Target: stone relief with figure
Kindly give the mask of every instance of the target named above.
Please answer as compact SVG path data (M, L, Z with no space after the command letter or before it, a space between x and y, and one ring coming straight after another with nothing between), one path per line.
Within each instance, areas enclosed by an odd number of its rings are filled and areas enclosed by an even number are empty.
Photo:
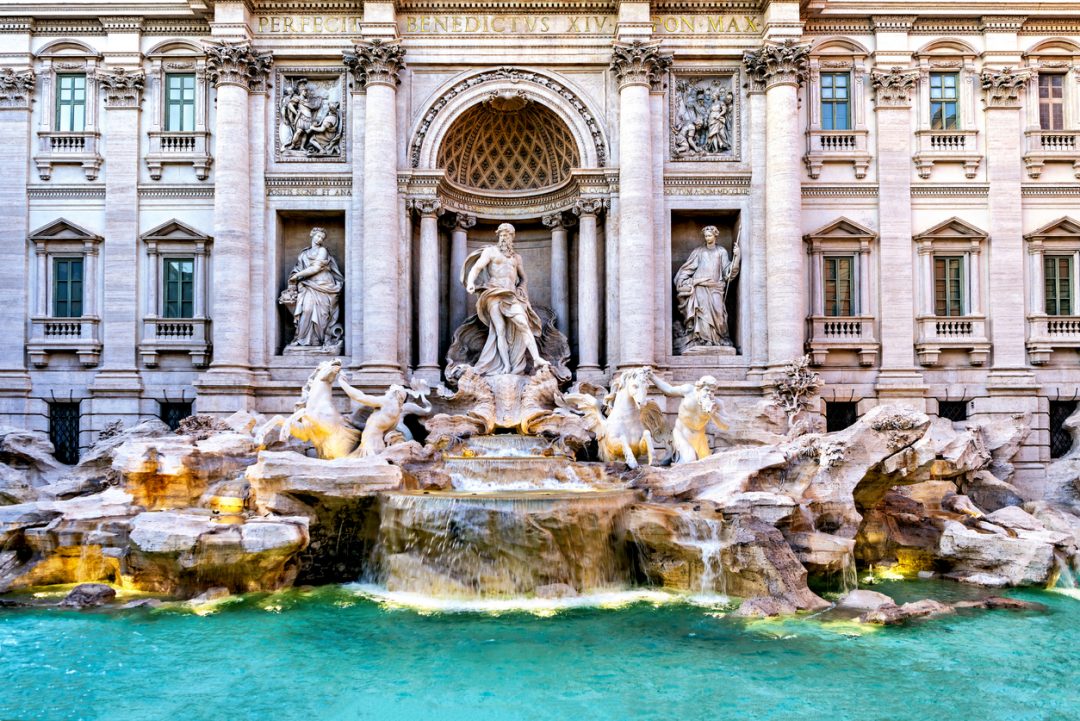
M676 74L671 93L670 126L671 142L671 159L676 160L736 160L737 139L736 134L736 99L733 76L729 75L685 76Z
M277 112L277 144L279 161L302 160L344 160L342 139L344 130L342 80L340 75L325 77L279 73L278 80L281 89Z

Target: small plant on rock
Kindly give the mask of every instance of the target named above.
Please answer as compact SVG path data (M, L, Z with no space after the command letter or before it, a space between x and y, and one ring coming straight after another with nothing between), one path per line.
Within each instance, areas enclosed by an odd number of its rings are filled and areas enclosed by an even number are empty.
M783 376L778 379L772 393L773 404L782 410L787 417L788 436L798 435L798 427L797 420L799 415L809 408L822 384L820 376L809 368L811 356L806 355L793 359L785 365Z

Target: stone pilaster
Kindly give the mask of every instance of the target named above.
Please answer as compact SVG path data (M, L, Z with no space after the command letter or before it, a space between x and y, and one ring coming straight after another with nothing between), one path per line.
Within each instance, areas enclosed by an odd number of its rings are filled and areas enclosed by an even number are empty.
M214 233L215 240L212 261L211 308L213 324L213 360L209 371L199 379L199 411L221 413L249 407L253 399L250 370L250 348L249 301L251 293L251 257L253 250L251 235L251 150L249 92L262 89L273 61L272 54L256 52L248 42L207 45L207 77L216 89Z
M877 122L877 155L879 186L878 306L880 315L881 368L876 389L882 398L913 400L923 396L922 374L915 365L914 352L915 335L913 318L922 312L917 305L921 294L915 285L912 255L911 176L912 137L911 106L917 71L894 67L886 71L874 71L871 77Z
M419 284L417 296L418 316L418 363L415 375L435 386L439 381L441 376L438 351L439 347L440 287L439 261L440 257L438 218L443 211L439 200L432 198L411 200L411 207L420 217Z
M766 98L766 168L767 182L765 188L765 263L768 276L768 364L773 370L804 353L805 327L807 315L807 288L801 224L801 170L798 164L802 154L802 135L799 124L798 103L798 88L805 76L809 46L789 40L782 43L768 43L744 56L744 63L751 78L764 86Z
M21 415L27 411L26 400L31 388L25 360L28 317L27 299L28 295L26 252L29 223L27 189L31 142L31 106L36 80L34 72L3 68L0 72L0 137L5 139L0 145L0 168L4 168L4 182L0 183L0 217L5 218L0 228L0 307L4 308L2 329L5 341L0 347L0 419L19 425L25 425Z
M400 255L397 178L397 136L396 92L400 72L404 67L405 48L396 43L376 39L357 44L353 53L345 53L344 61L365 89L365 128L363 166L363 189L364 211L362 245L363 304L363 342L361 352L361 367L369 383L388 383L400 381L403 377L397 307L400 295L402 267Z
M106 422L119 418L126 423L138 419L142 384L136 364L139 333L139 202L137 189L139 165L140 113L145 77L141 72L132 72L122 67L97 73L97 82L106 108L104 125L105 189L105 221L101 254L101 266L104 279L101 307L102 354L100 371L96 374L90 387L92 398L92 430L100 430ZM86 275L90 283L96 282L95 276Z
M617 363L619 367L654 364L657 315L654 301L656 268L652 262L656 251L653 206L654 199L652 123L650 89L671 64L671 57L661 54L658 44L638 41L615 44L610 68L619 88L619 162L620 226L622 230L619 246L619 356Z
M577 329L578 351L577 379L598 382L604 377L599 363L600 317L601 293L597 230L597 215L607 209L607 200L593 198L578 200L573 210L579 217L577 280Z
M561 212L543 216L542 221L545 226L551 229L550 267L550 280L551 306L556 316L556 326L565 335L569 334L569 274L567 228L570 219Z
M459 213L454 216L454 220L451 230L449 295L449 330L452 334L465 320L469 316L468 303L468 295L463 284L458 280L468 254L467 246L468 230L476 226L477 220L475 216Z
M751 373L760 378L768 363L768 278L765 264L766 228L765 198L767 182L766 151L766 107L764 83L749 75L747 84L750 120L749 129L749 152L751 156L750 203L749 218L743 220L743 227L749 226L748 239L743 248L743 262L745 269L746 289L741 294L749 296L750 315L747 320L752 326L749 336Z

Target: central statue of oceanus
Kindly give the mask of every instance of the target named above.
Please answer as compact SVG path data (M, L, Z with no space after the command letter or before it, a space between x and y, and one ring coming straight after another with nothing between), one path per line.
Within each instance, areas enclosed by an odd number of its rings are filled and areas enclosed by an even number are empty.
M566 366L569 356L569 347L566 339L555 327L555 317L550 309L532 305L528 295L527 279L521 256L514 251L515 229L510 223L502 223L496 230L496 243L469 254L462 266L460 280L469 293L478 293L476 313L456 330L448 354L447 378L455 381L468 365L480 376L503 375L529 375L549 365L558 380L569 380L570 373Z

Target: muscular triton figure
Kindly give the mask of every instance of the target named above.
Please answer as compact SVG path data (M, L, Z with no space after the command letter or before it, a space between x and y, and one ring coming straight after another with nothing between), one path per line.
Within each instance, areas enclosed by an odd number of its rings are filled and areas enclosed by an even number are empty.
M505 373L523 374L530 359L534 370L549 363L540 356L536 338L541 335L541 322L529 301L525 271L520 257L513 249L515 230L511 224L504 223L497 228L495 244L474 252L466 260L462 269L462 281L469 293L480 293L476 306L477 317L488 327L487 341L473 369L482 375Z

